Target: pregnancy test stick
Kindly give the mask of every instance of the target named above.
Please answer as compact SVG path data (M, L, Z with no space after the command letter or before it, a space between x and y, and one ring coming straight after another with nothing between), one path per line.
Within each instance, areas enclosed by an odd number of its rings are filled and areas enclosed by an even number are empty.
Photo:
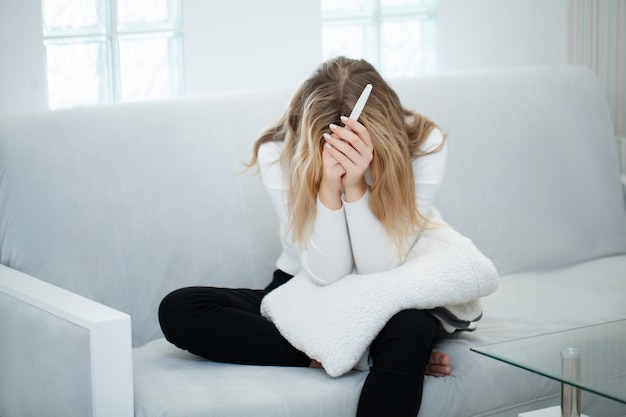
M368 99L372 89L372 84L367 84L364 89L356 103L349 117L349 118L357 121Z

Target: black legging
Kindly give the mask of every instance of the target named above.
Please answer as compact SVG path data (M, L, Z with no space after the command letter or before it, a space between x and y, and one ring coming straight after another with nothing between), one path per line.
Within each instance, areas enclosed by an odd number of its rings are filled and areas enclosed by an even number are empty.
M264 290L193 287L179 289L166 296L159 307L159 320L166 339L180 348L214 361L241 364L308 367L312 361L307 355L293 347L279 332L273 324L260 315L261 301L267 293L290 279L292 275L276 270L271 284ZM425 369L440 328L436 319L427 312L418 310L404 310L392 317L370 346L373 363L360 395L357 417L375 416L404 417L416 417L420 406Z

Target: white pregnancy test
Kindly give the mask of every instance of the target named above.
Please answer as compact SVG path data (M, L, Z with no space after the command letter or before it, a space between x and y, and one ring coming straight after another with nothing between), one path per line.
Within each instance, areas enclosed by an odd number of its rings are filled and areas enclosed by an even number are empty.
M358 120L363 109L368 99L372 89L372 84L367 84L364 89L356 103L348 119Z

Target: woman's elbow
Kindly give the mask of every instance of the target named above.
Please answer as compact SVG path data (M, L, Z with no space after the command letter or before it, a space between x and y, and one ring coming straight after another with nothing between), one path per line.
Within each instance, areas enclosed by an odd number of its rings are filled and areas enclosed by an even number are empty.
M332 270L320 271L313 271L309 268L305 268L305 270L310 279L315 283L320 286L326 286L338 281L344 277L352 272L352 268L344 268Z

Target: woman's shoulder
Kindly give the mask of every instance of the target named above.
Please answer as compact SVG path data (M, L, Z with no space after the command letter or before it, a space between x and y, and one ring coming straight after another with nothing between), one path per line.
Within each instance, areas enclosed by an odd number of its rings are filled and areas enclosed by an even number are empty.
M275 162L280 158L280 154L282 150L283 145L283 141L272 141L261 144L258 150L258 159L260 164L267 163L271 163Z
M434 127L428 136L420 146L419 150L424 153L428 153L433 151L442 146L442 144L444 141L444 135L438 127Z
M412 163L414 171L419 171L423 175L424 169L434 169L438 167L444 168L447 160L447 149L445 137L439 128L435 127L430 133L429 135L419 147L419 156L413 159Z

